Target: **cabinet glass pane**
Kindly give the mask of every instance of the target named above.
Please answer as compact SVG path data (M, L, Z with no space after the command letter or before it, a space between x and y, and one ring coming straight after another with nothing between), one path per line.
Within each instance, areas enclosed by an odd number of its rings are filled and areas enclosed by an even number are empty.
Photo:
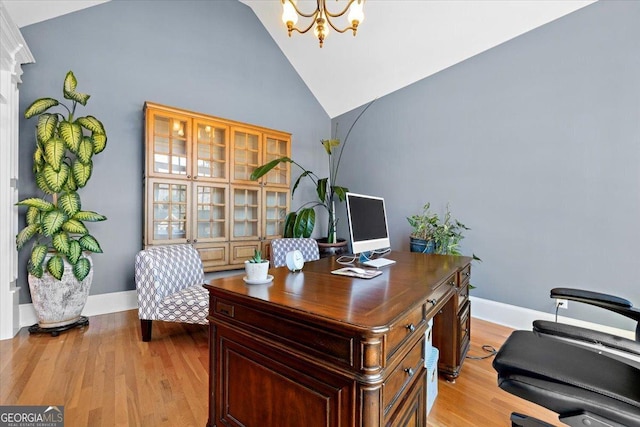
M226 170L225 166L227 161L225 148L226 140L226 130L214 127L207 124L198 124L197 129L197 173L199 177L226 178Z
M287 148L288 144L287 141L278 139L271 137L267 137L265 147L265 163L280 157L287 156ZM287 185L287 173L289 169L289 163L279 163L276 167L269 172L264 178L267 183Z
M258 226L259 208L258 203L259 197L258 190L248 189L234 189L233 200L233 237L258 237Z
M225 211L226 189L217 187L205 186L197 186L197 238L201 239L206 238L226 238L225 227L226 220Z
M286 218L287 210L287 201L288 193L283 191L275 191L265 190L265 226L266 227L265 232L266 236L278 236L283 234L284 228L284 222Z
M180 175L186 175L187 171L187 143L186 139L187 125L187 121L158 116L154 116L153 141L153 172Z
M158 183L153 183L153 238L156 240L163 240L182 239L186 238L187 198L187 186L182 184Z
M234 132L234 179L241 180L249 180L250 175L256 168L259 164L259 139L258 135L251 134L244 132Z

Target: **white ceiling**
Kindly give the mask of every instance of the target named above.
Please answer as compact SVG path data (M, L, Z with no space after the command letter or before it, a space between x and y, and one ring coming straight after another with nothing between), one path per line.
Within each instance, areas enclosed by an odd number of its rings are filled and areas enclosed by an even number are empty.
M392 92L535 28L592 3L595 0L368 0L364 6L365 18L355 38L349 33L339 34L334 31L328 36L321 50L311 30L303 35L296 33L289 39L280 18L281 8L280 0L239 0L250 6L328 114L332 118L376 98ZM20 27L105 2L102 0L4 0L5 5L15 23ZM303 11L311 11L315 6L314 0L298 0L298 7ZM344 6L345 0L337 2L329 1L328 7L334 12Z

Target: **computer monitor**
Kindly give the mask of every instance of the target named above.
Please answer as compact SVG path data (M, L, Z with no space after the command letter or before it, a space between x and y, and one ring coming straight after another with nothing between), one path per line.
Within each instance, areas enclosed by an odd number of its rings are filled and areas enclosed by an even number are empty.
M390 245L384 199L380 197L357 194L348 192L346 195L346 202L350 236L353 254L357 254L389 248Z

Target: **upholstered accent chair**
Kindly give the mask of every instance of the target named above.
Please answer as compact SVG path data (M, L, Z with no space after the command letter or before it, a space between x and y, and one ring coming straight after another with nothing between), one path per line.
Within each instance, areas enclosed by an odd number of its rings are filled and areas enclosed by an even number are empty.
M296 250L301 251L305 262L319 259L319 248L316 240L311 238L282 238L278 239L274 239L271 243L271 254L273 267L280 267L286 265L286 254L291 251Z
M197 250L188 244L158 246L139 251L135 259L135 278L138 301L138 313L141 324L142 341L151 341L152 320L158 320L199 324L207 324L209 296L207 290L202 286L205 282L202 262Z

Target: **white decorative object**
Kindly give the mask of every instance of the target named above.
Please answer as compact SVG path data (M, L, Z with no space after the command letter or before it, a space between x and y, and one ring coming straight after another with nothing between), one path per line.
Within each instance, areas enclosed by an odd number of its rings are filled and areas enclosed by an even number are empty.
M247 260L245 261L245 265L246 279L251 282L257 283L266 281L268 275L269 265L269 261L265 261L257 263L253 263Z
M289 270L294 272L302 270L304 263L304 258L302 252L298 250L294 250L286 253L286 264Z

